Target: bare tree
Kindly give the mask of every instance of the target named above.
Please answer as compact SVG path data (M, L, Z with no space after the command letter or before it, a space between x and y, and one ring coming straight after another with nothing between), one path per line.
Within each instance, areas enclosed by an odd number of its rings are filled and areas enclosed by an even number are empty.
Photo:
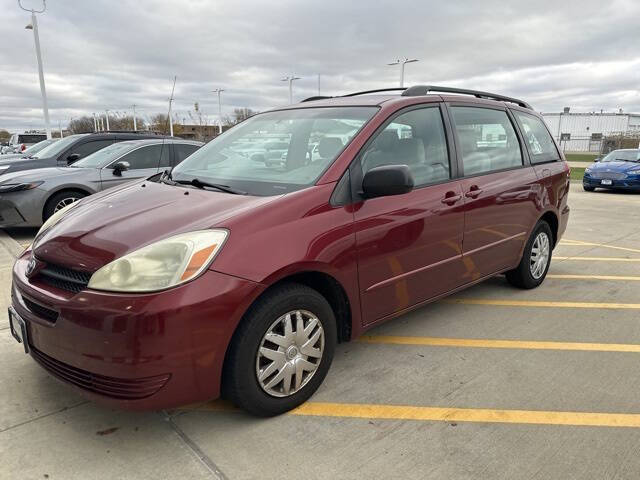
M93 117L83 116L84 117L75 118L70 121L68 126L68 130L73 134L86 133L90 133L94 131L94 124Z
M257 112L252 110L252 109L244 107L245 108L235 108L233 114L234 120L234 124L240 123L241 122L254 115L259 112Z
M10 139L11 135L7 130L1 129L0 130L0 141L5 142L3 141L7 141Z

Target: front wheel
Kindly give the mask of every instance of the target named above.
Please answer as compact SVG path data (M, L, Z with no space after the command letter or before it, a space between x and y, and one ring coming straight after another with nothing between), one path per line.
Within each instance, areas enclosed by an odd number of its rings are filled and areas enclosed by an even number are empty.
M43 212L43 221L45 221L59 210L85 197L87 194L83 192L74 190L66 190L57 193L50 198L45 205Z
M236 405L257 416L271 416L280 414L292 409L305 402L318 388L328 372L334 353L337 337L336 320L330 305L320 293L304 285L292 283L277 287L260 298L248 311L233 337L225 363L223 377L223 393Z
M506 279L513 285L525 289L531 289L540 285L544 280L548 271L551 262L553 245L553 236L549 224L542 220L537 223L525 247L522 258L518 267L510 271L506 272Z
M583 189L588 192L592 192L595 191L595 187L587 186L583 185Z

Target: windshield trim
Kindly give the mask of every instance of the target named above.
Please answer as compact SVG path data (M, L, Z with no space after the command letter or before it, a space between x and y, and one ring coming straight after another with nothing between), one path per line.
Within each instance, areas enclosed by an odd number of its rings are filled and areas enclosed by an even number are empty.
M279 112L283 112L299 110L339 109L362 108L371 109L373 113L362 124L354 133L346 144L337 152L332 161L327 164L319 173L316 178L311 181L300 188L289 192L274 193L268 196L275 196L307 189L311 187L319 185L322 179L326 174L336 163L345 150L350 147L362 132L378 115L383 108L379 105L368 105L334 105L310 106L283 107L260 112L253 115L236 124L219 135L215 139L221 138L229 132L233 131L233 128L242 125L248 120L253 119L259 116ZM247 196L262 196L248 192ZM345 171L350 167L345 166ZM272 183L281 183L275 181ZM301 185L299 184L290 184L293 185ZM174 168L180 165L179 163Z

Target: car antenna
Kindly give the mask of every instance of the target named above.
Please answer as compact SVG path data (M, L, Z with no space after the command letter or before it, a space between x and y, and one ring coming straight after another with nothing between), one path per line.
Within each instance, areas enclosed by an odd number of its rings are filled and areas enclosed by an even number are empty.
M172 85L171 95L169 99L169 106L167 118L163 132L167 130L168 125L170 121L171 109L172 103L174 99L175 83L176 85L177 76L174 76L173 87ZM161 148L158 164L157 170L159 170L161 166L162 160L163 151L164 149L166 136L163 135L162 143ZM168 167L171 168L171 166Z

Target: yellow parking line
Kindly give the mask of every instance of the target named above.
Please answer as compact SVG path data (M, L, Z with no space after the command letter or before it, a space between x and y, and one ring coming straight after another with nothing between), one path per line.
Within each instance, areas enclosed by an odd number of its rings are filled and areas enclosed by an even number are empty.
M555 256L554 254L553 259L558 260L588 261L597 261L620 262L640 262L640 258L634 258L612 257L591 257L569 256Z
M586 302L543 301L526 301L510 300L488 299L464 298L449 299L441 300L442 303L455 304L482 305L507 306L526 307L541 307L564 308L578 308L601 309L640 309L640 304L630 303L608 303Z
M559 279L589 280L599 280L622 281L640 281L640 276L620 276L598 275L582 275L560 274L548 274L546 278Z
M640 345L636 344L592 343L568 342L541 341L500 340L490 339L447 338L437 337L420 337L376 335L367 335L360 337L357 341L362 343L377 344L412 345L460 347L477 348L518 349L547 350L597 351L602 352L627 352L640 353Z
M599 243L586 242L577 240L570 240L566 239L559 242L559 245L570 246L590 246L601 247L610 249L640 253L640 249L636 249L627 247L623 247Z
M391 405L331 403L327 402L308 402L288 413L289 415L304 416L399 420L464 422L526 424L581 426L614 427L640 427L640 414L575 412L569 411L548 411L438 407ZM213 411L224 412L239 411L227 403L218 401L184 407L179 410Z

